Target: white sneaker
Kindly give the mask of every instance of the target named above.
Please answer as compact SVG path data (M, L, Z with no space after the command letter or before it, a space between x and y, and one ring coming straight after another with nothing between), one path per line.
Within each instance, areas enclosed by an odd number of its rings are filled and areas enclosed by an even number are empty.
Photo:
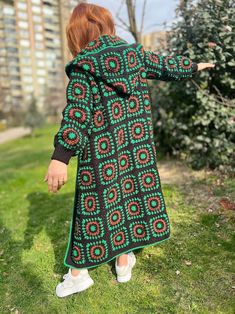
M79 274L77 276L73 276L71 272L71 268L69 268L69 270L67 274L63 275L63 279L65 279L63 282L59 283L56 287L56 295L59 297L64 297L84 290L88 288L95 283L94 282L93 280L90 276L87 269L81 269Z
M128 258L128 264L123 266L118 266L117 262L117 258L116 257L115 266L117 277L117 281L120 282L126 282L130 280L131 278L132 273L132 269L134 266L136 262L136 258L134 253L132 251L127 253L128 255L127 260Z

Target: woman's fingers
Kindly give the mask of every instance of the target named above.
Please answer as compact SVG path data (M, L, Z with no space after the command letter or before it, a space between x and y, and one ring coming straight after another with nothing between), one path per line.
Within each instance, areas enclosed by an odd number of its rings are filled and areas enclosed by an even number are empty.
M66 182L66 177L64 176L49 176L48 181L48 186L49 192L54 192L54 193L58 191Z
M48 174L46 174L44 178L44 182L46 182L48 179Z
M198 63L198 71L203 70L207 68L214 68L215 66L215 64L209 63Z
M52 192L56 192L58 188L58 183L57 179L53 178Z
M49 175L48 178L48 191L51 192L52 192L53 188L53 177Z
M65 181L63 177L60 177L58 180L58 189L60 189L65 183Z
M64 163L56 160L52 160L49 166L48 171L44 179L44 181L47 181L48 187L49 192L56 192L66 183L67 179L67 165Z
M216 65L214 64L208 63L207 62L206 67L214 67Z

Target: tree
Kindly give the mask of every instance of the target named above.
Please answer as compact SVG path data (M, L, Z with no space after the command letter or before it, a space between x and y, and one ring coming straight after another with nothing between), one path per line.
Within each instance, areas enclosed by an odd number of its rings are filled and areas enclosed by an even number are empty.
M35 97L32 94L32 97L27 110L25 114L24 124L25 126L30 128L32 133L35 128L40 127L43 125L44 121L44 116L38 111L37 104Z
M144 24L145 11L147 2L147 0L144 0L143 3L143 7L141 19L141 25L139 30L138 31L136 20L136 12L135 14L136 8L136 0L125 0L120 3L120 9L125 1L127 9L129 24L124 21L120 15L121 10L118 10L117 17L117 19L122 23L118 26L121 27L128 32L130 32L134 38L136 42L141 42L142 35Z
M155 131L158 135L158 140L165 151L173 155L182 156L195 170L204 167L226 171L234 172L235 166L235 106L234 93L235 83L234 74L235 35L234 31L235 23L234 17L235 3L229 0L200 0L197 4L191 0L181 0L176 12L178 19L168 36L169 51L173 54L182 54L190 58L195 62L207 62L216 63L216 68L200 72L187 82L167 82L162 89L157 91L158 102L160 105L157 109L156 119L160 119L161 123L156 123Z

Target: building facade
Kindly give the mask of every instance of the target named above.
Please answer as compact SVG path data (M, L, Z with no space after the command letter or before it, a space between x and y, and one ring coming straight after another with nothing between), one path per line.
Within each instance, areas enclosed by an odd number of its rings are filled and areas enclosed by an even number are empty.
M167 35L168 31L156 31L142 35L141 42L144 46L145 49L154 50L165 50L167 47Z
M1 1L0 4L0 103L0 110L4 112L21 109L35 97L37 101L38 108L42 110L57 111L64 107L65 96L65 91L67 80L64 71L64 66L71 58L67 46L65 31L66 24L72 9L80 2L73 0L16 0L14 1Z

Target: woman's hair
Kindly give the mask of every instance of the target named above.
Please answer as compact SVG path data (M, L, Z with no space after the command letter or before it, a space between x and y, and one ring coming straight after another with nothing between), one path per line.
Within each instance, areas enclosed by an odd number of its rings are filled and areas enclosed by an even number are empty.
M66 33L68 44L69 49L74 58L79 52L82 49L91 41L104 34L115 35L115 24L112 15L109 10L103 7L97 5L85 3L79 3L74 9L69 20L68 24L66 28Z

